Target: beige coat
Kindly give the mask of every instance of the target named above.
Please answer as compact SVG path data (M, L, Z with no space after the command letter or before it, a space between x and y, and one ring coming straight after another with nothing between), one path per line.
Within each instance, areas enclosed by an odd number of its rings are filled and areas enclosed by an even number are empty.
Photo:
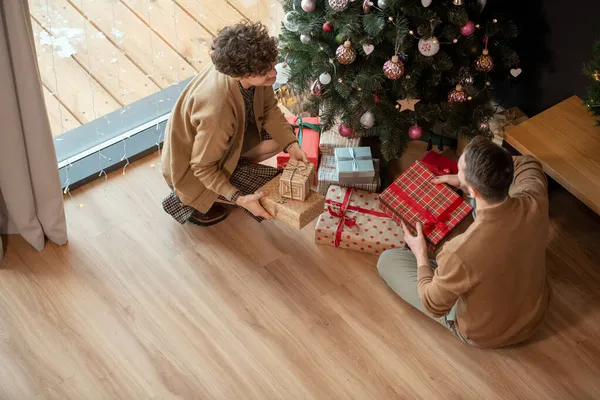
M173 187L176 194L184 204L189 205L202 212L208 211L220 194L229 200L238 189L228 181L237 165L241 154L245 123L245 112L244 101L236 80L220 73L211 64L191 81L182 93L173 110L166 127L162 160L162 170L165 180ZM264 128L282 148L296 139L292 129L279 108L272 87L256 87L254 99L254 109L258 133Z

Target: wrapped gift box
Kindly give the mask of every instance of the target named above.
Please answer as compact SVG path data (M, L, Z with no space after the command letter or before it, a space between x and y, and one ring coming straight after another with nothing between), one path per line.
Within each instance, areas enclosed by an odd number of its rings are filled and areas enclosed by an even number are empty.
M323 195L326 195L328 188L332 185L339 185L338 176L335 158L334 156L322 156L318 172L318 180L317 191ZM375 176L371 183L351 183L346 186L349 187L372 192L377 192L381 183L379 172L379 159L373 159L373 163L375 172Z
M437 176L446 175L451 175L458 174L458 166L457 162L438 153L434 151L429 151L420 161L433 173Z
M310 193L311 185L314 171L314 167L311 163L307 164L303 162L294 160L288 162L280 178L279 192L282 197L291 199L304 201Z
M323 211L325 200L324 196L316 192L311 190L304 201L294 200L284 198L279 195L280 175L262 187L259 191L264 191L270 194L260 200L260 203L269 214L289 225L300 230L320 215Z
M528 120L528 116L517 107L512 107L495 114L494 117L489 122L490 129L494 136L493 141L501 146L506 132L512 128L525 121Z
M357 184L364 183L368 184L372 183L375 176L375 172L371 152L369 147L357 147L355 148L339 148L335 149L335 157L338 175L338 181L341 185L346 186L352 184Z
M380 195L380 208L397 222L405 221L413 233L417 222L421 222L426 239L435 246L439 245L452 229L458 225L472 211L472 207L461 197L446 184L434 185L431 181L436 177L423 163L417 161Z
M338 132L338 126L337 126L321 134L319 147L321 155L334 155L335 148L359 147L361 139L357 136L348 138L341 136Z
M301 147L307 155L309 162L313 164L315 168L318 168L319 162L319 144L320 136L319 129L320 129L318 117L303 118L295 117L285 117L293 127L299 143ZM281 152L277 156L277 168L284 168L290 159L289 154Z
M325 203L325 212L319 217L315 230L315 243L373 254L380 254L387 249L395 248L404 246L404 236L402 228L386 214L378 210L379 195L375 193L332 185L328 191Z

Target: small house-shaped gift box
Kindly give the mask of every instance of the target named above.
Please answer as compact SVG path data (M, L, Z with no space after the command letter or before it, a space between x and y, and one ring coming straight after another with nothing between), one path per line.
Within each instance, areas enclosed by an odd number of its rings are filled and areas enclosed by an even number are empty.
M311 181L314 171L314 165L310 164L306 164L300 161L290 160L287 164L282 174L279 185L279 192L282 197L291 199L304 201L307 197L311 188Z
M371 152L369 147L358 147L354 148L335 148L335 154L339 185L343 186L351 184L368 184L373 183L375 176L374 166Z

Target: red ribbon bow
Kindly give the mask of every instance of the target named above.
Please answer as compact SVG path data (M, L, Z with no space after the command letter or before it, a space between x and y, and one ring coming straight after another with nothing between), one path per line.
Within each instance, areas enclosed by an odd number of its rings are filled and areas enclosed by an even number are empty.
M343 231L345 226L351 228L356 225L356 218L347 216L346 211L356 211L361 213L389 219L387 214L373 210L370 210L356 206L349 205L351 198L353 189L349 188L345 188L344 200L340 203L329 199L325 200L328 205L328 210L331 215L339 218L338 224L336 230L335 240L334 243L335 247L339 247L341 240ZM335 212L334 207L340 210Z

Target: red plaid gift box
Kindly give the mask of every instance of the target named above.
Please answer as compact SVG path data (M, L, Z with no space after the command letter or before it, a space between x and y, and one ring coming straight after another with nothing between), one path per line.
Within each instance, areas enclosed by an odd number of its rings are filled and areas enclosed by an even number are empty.
M448 186L444 184L434 185L431 181L436 177L422 162L417 161L408 169L391 185L380 195L380 208L399 223L404 220L413 231L417 222L421 222L423 226L423 232L429 242L434 245L438 245L448 234L454 228L471 212L472 208L468 203Z
M458 167L457 162L438 153L434 151L429 151L420 161L432 172L437 176L444 175L458 174Z

